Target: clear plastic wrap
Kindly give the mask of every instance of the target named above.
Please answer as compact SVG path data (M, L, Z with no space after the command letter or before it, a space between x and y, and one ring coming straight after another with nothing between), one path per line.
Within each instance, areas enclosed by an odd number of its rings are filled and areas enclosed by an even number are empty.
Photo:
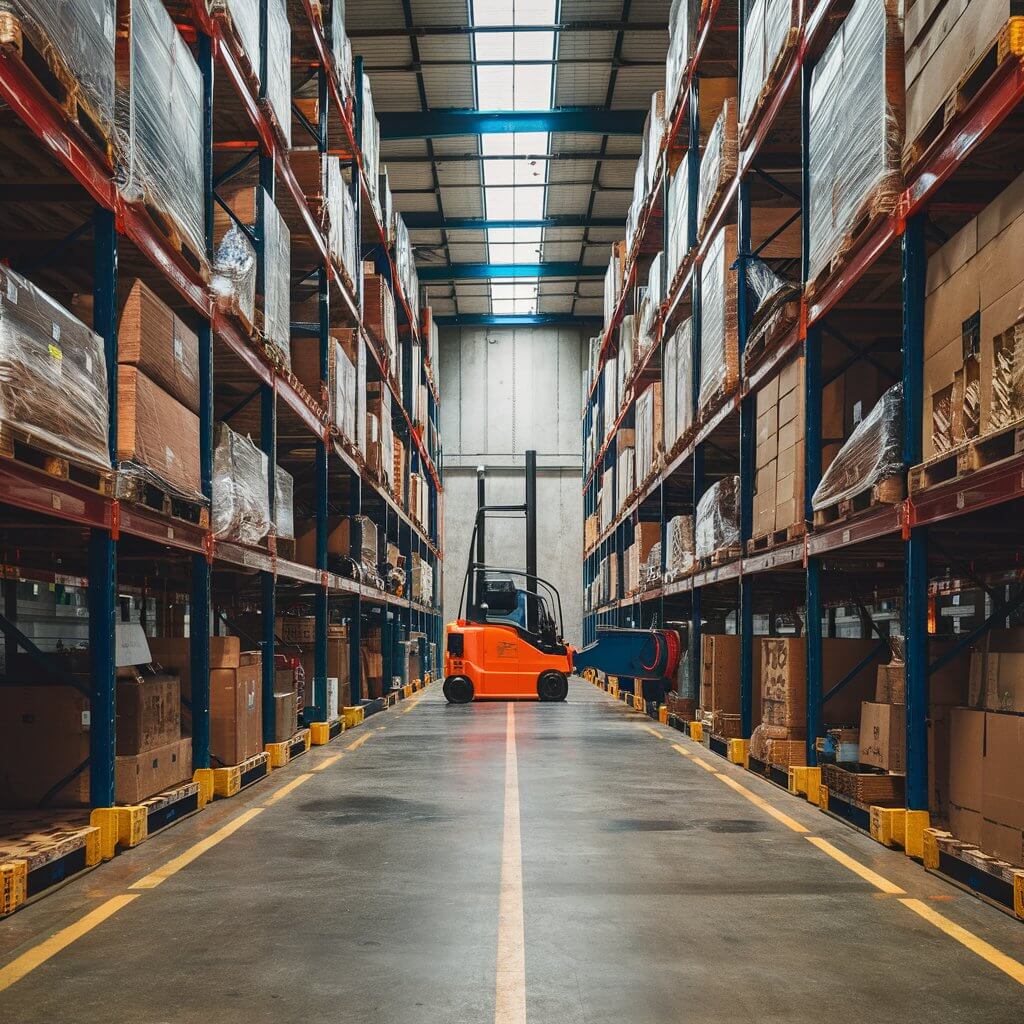
M666 128L665 99L664 89L652 94L651 105L645 126L645 138L644 145L646 176L646 184L645 193L650 193L655 183L660 152Z
M734 226L728 225L719 231L712 242L701 268L701 353L699 405L702 410L719 396L729 391L738 379L738 361L736 287L736 272L733 265L736 257L736 234Z
M696 507L694 531L695 556L699 559L708 557L720 549L739 544L738 512L739 492L739 476L728 476L713 484L701 497Z
M287 9L287 0L267 0L267 42L268 62L265 92L287 148L291 148L292 136L292 112L291 49L292 41Z
M799 18L799 3L795 0L754 0L746 17L743 51L743 72L740 85L740 123L744 126L748 125L757 111L760 97L764 94L775 66L796 38Z
M263 193L264 270L264 281L263 337L266 344L272 348L283 365L290 370L291 263L291 242L289 229L269 196Z
M214 259L211 286L218 308L225 312L240 316L249 326L254 322L257 275L257 257L255 249L249 239L237 224L232 223L217 248Z
M649 271L646 291L639 319L637 352L644 352L656 341L658 315L664 298L662 283L664 260L664 254L660 252L654 257Z
M667 202L666 217L668 224L668 236L666 254L666 279L669 285L673 282L689 250L689 178L685 160L670 180Z
M657 382L649 385L636 399L635 417L636 482L638 486L644 484L657 467L663 436L661 383Z
M0 263L0 426L6 434L12 431L22 434L24 440L56 454L99 468L109 469L108 424L109 411L104 340L33 284Z
M648 589L658 586L662 581L662 569L661 565L662 545L659 540L652 546L647 559L640 568L640 584L642 588Z
M665 452L671 452L679 439L688 433L693 423L693 398L691 364L692 360L691 333L691 322L688 318L679 326L674 334L665 342L663 364L664 427Z
M669 24L670 39L666 62L666 76L665 101L666 115L670 117L678 100L685 76L685 71L695 49L698 21L701 5L700 0L673 0L670 13Z
M324 189L329 249L336 263L344 269L354 287L359 284L358 235L355 219L355 209L349 189L343 173L341 158L328 156L324 160Z
M993 429L998 430L1015 422L1024 416L1024 315L1013 326L993 338L993 356L992 387L990 421Z
M4 24L8 11L15 16L24 35L28 36L37 50L44 54L52 69L58 69L62 76L69 76L80 87L79 102L83 101L101 130L112 135L115 121L115 34L116 0L0 0L0 27Z
M379 219L381 210L381 206L377 191L379 171L379 159L380 144L379 125L375 113L369 75L363 75L362 103L361 146L365 176L376 213Z
M904 115L902 31L898 0L857 0L813 70L810 93L809 204L807 213L809 234L809 281L815 281L853 242L850 234L862 219L894 208L900 189Z
M736 176L738 155L736 111L736 99L731 97L725 100L723 107L710 132L700 163L698 194L698 227L701 238L705 233L718 196Z
M345 99L353 94L353 61L351 44L345 30L345 0L331 0L330 29L330 44L337 77L342 87L342 95Z
M603 434L606 438L617 420L619 406L617 366L618 361L616 357L609 357L606 361L603 371L604 377Z
M216 538L254 545L259 543L270 529L268 457L247 438L233 431L223 422L216 424L213 470L212 531Z
M202 125L202 79L194 58L160 0L134 0L121 11L118 45L116 105L116 131L118 155L118 186L128 202L146 202L168 219L187 244L194 258L206 268Z
M294 480L291 474L279 466L275 466L275 493L274 524L276 536L281 539L295 540L294 509Z
M400 214L394 214L395 234L396 269L405 297L410 306L414 320L419 321L419 309L418 296L419 288L413 248L406 225Z
M682 578L692 572L694 556L694 518L689 515L680 515L672 518L666 525L666 558L665 577L667 582Z
M356 442L357 402L357 377L356 368L340 344L335 340L335 373L332 415L334 424L349 441Z
M812 498L812 509L818 511L850 498L886 478L900 474L905 470L902 456L903 428L902 384L897 384L884 393L870 413L859 423L826 470Z
M213 0L210 7L212 13L225 15L231 24L257 81L260 75L260 0Z

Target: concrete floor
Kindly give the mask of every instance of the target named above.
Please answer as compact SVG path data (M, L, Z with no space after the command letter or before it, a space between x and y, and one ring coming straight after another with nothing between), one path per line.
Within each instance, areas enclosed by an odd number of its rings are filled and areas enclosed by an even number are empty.
M489 1024L495 1020L495 965L505 792L507 705L445 706L436 685L406 714L409 703L368 722L366 743L346 752L357 733L311 752L264 784L182 823L0 924L0 966L34 948L250 808L265 809L228 838L85 934L0 993L0 1021L21 1024L199 1024L311 1024ZM661 1024L665 1022L845 1022L919 1020L987 1024L1020 1020L1024 987L899 903L901 897L885 895L671 747L676 741L698 756L701 750L577 681L566 705L516 705L515 718L521 822L527 1019L534 1024ZM773 787L709 755L717 769L956 923L1017 960L1024 960L1024 927ZM340 751L345 756L273 803L272 794Z

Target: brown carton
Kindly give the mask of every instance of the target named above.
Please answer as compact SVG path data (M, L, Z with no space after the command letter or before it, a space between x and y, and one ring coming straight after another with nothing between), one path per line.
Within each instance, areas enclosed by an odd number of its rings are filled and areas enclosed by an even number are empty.
M985 820L1021 832L1024 828L1024 716L988 712L985 716L985 751L983 769L982 815Z
M859 763L875 766L883 770L902 774L905 770L905 705L862 702L859 737Z
M275 742L286 742L297 732L296 695L294 691L275 692L274 696L275 714Z
M156 748L140 753L115 757L115 798L118 803L136 804L160 792L190 779L192 775L192 742L190 738L176 740Z
M210 691L211 719L211 756L216 764L228 766L239 764L262 750L262 714L261 661L258 652L245 652L241 658L242 664L236 669L220 669L211 671Z
M949 791L950 804L980 813L982 807L983 789L983 762L985 746L985 712L964 708L954 708L951 713L950 726Z
M180 695L186 701L190 701L192 693L191 678L190 638L148 637L148 641L152 662L162 668L176 673L180 681ZM237 668L240 663L241 649L239 636L212 636L209 640L211 669ZM188 716L183 707L184 720L188 721Z
M129 678L119 678L117 682L116 703L116 749L118 755L131 755L143 753L176 741L181 737L181 721L180 681L176 674L133 675Z

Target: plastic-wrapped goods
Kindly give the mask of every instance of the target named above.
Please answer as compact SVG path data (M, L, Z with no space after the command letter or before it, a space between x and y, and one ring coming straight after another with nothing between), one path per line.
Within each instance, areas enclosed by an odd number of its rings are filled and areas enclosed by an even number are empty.
M116 109L119 189L128 201L149 203L171 222L188 246L194 258L206 267L202 126L202 78L192 54L160 0L132 0L121 5L118 31Z
M363 269L364 299L363 304L364 323L373 338L378 342L383 355L391 366L397 368L399 349L397 341L397 325L394 300L390 287L383 276L375 273L372 262L364 260Z
M652 97L650 110L645 125L644 148L646 172L646 184L645 193L649 194L653 188L657 174L660 152L666 128L665 95L664 90L659 90Z
M223 422L216 423L213 470L212 532L216 538L255 545L270 531L269 482L268 460L266 454L254 445L250 439L233 431Z
M813 511L819 511L856 495L884 479L901 474L905 470L902 457L903 427L902 384L897 384L884 393L870 413L859 423L826 470L812 498Z
M365 176L378 220L381 212L380 200L377 194L377 188L379 171L380 131L374 108L369 75L363 75L363 81L361 136L361 147Z
M287 0L267 0L267 81L265 85L265 93L273 112L278 128L287 148L291 148L292 132L291 30L287 12Z
M413 320L419 320L419 286L413 247L404 221L400 214L396 213L393 219L395 227L396 270L407 303L409 304Z
M647 559L640 568L640 584L645 590L658 586L662 581L663 577L661 564L662 550L662 545L660 541L653 545Z
M353 94L353 63L351 43L345 29L345 0L332 0L330 20L330 44L337 77L340 84L343 99Z
M358 410L357 397L357 372L356 367L338 341L334 341L335 353L335 366L334 389L332 397L332 420L344 437L353 442L357 441L356 427Z
M603 436L607 437L616 422L618 415L619 404L617 366L617 357L608 357L603 370L604 376Z
M56 68L80 87L79 102L85 105L101 130L112 136L115 122L115 22L116 0L4 0L0 5L0 23L5 11L10 11L18 19L23 34L28 36L37 50L44 54L52 69Z
M680 515L672 518L666 525L665 581L677 580L687 575L692 571L694 555L694 521L692 515Z
M853 241L850 234L863 216L887 212L894 208L900 191L904 109L902 29L899 0L857 0L812 71L810 95L809 204L807 215L809 232L809 281L814 282Z
M291 474L279 466L275 466L275 491L274 524L276 536L281 539L295 540L294 509L294 480Z
M636 464L636 483L641 486L655 470L657 457L661 451L663 433L662 410L662 387L660 381L652 384L639 395L636 402L635 416Z
M259 82L260 72L260 0L213 0L210 7L212 13L226 16L242 46L244 54L249 63L255 79Z
M702 495L696 507L694 533L695 554L698 559L707 557L720 549L739 544L738 512L739 494L739 476L727 476L714 484Z
M263 198L264 262L264 289L263 332L264 340L275 352L286 368L290 368L291 266L291 242L289 229L269 196L264 193Z
M719 396L729 392L738 379L737 305L736 301L737 285L736 271L733 267L737 250L735 225L728 225L718 232L711 244L701 268L701 300L702 318L699 405L702 411Z
M776 80L782 58L797 39L800 10L799 0L754 0L747 15L743 45L743 72L740 84L740 106L739 119L742 126L748 130L755 123L754 116L758 111L761 97L766 95L768 86Z
M253 325L255 314L255 300L258 268L256 251L249 239L237 224L232 223L218 245L214 257L211 287L218 308L224 312L239 316L248 325Z
M1018 420L1024 413L1024 316L1012 326L992 339L993 351L993 365L990 421L994 430L998 430Z
M358 228L353 201L342 171L342 162L340 158L328 156L324 158L324 183L329 249L336 262L343 268L353 286L357 287L360 273Z
M698 222L699 236L703 238L719 198L736 176L738 156L736 112L736 99L731 97L725 100L723 107L710 132L700 163L698 194Z
M637 317L632 314L628 314L623 317L619 333L619 349L617 359L617 393L620 405L625 393L625 382L629 378L638 356L639 350L639 340L637 336Z
M606 329L611 323L621 295L624 283L623 278L627 247L625 241L613 243L609 264L604 281L604 324Z
M109 411L104 340L43 292L5 265L0 264L0 428L59 456L109 470L108 423Z
M692 357L691 334L691 322L688 318L680 325L672 336L665 342L663 362L664 432L665 452L672 452L679 439L687 435L693 424L693 394L691 365Z
M701 5L700 0L673 0L669 21L670 40L666 62L665 108L667 117L671 117L674 110L684 83L686 68L695 51L698 21Z
M637 352L642 353L655 343L657 322L661 305L664 299L662 278L664 263L664 254L660 251L653 259L649 272L647 286L640 314L637 335Z
M668 224L668 237L666 253L666 280L668 285L672 284L689 250L689 179L685 160L670 180L665 213Z

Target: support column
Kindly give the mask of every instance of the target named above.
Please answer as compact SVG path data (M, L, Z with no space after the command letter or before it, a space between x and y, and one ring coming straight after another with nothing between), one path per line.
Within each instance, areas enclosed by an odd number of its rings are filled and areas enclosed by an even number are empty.
M349 630L349 658L350 684L349 703L353 706L359 705L362 698L361 679L362 608L360 595L355 595L353 599L352 619ZM361 511L361 479L353 473L350 484L350 493L349 510L352 520L350 532L351 543L350 554L357 564L361 563L362 536Z
M262 603L261 610L262 632L262 711L264 744L274 743L276 734L276 710L274 700L276 639L275 630L276 606L276 579L273 572L260 572ZM261 385L261 448L268 458L268 496L271 522L275 514L276 394L273 386Z

